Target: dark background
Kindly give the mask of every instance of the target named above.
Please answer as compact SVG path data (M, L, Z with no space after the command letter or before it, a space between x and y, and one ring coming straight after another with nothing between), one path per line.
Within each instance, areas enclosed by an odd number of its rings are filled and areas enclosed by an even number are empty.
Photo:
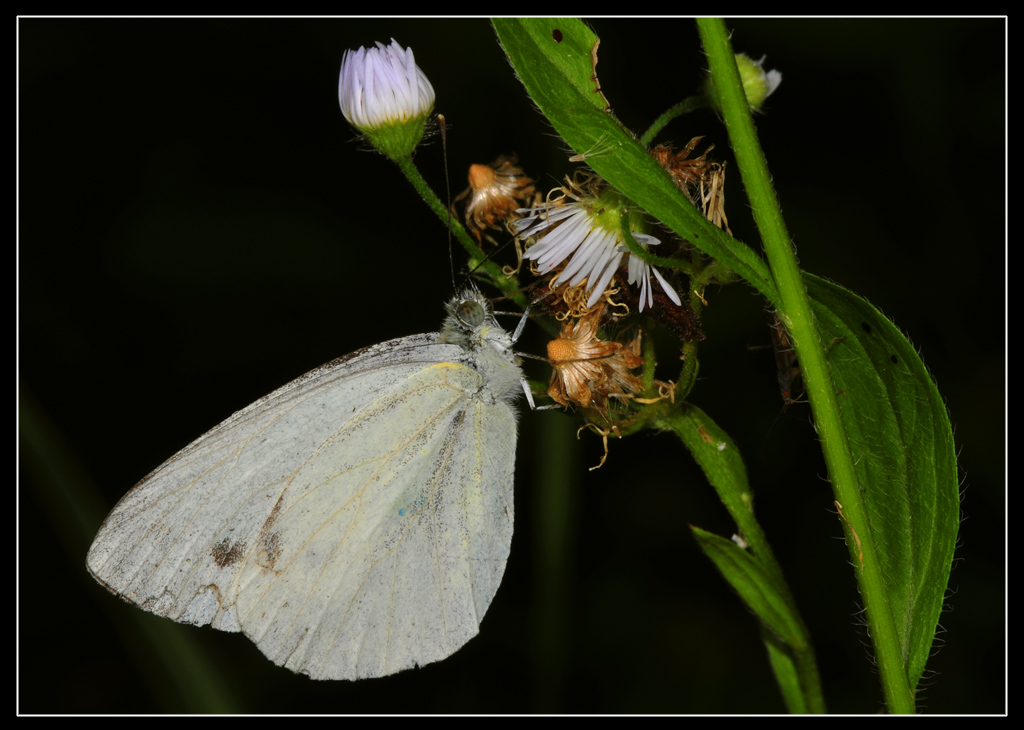
M612 443L608 463L596 472L600 439L574 440L575 418L552 412L522 414L516 480L516 533L506 577L476 639L446 661L381 680L317 683L275 667L245 637L173 624L120 602L93 581L83 566L87 548L106 511L137 481L190 440L273 388L338 355L393 337L437 329L451 288L446 233L390 162L358 145L337 106L337 76L343 50L391 38L413 47L449 123L448 162L457 194L468 165L513 152L546 190L572 169L568 153L517 83L487 22L479 20L28 20L20 20L19 381L19 700L22 713L183 712L206 710L288 713L571 712L743 713L784 711L755 622L700 552L686 527L691 524L728 536L734 529L714 493L675 438L651 433ZM920 705L928 713L998 713L1005 704L1005 24L1003 20L731 20L733 46L783 71L784 81L756 123L802 266L862 294L896 322L920 351L949 407L960 457L963 520L941 640ZM763 300L739 283L707 294L700 379L690 398L720 423L743 450L762 523L786 571L816 646L830 712L875 712L883 705L852 572L806 404L782 414L771 352L747 347L769 343ZM636 132L700 84L704 61L692 20L593 20L601 40L599 80L619 119ZM673 122L660 136L680 144L701 133L728 160L726 131L707 110ZM734 234L759 247L736 169L730 165L725 202ZM415 157L428 180L444 191L442 148L436 140ZM531 327L520 348L542 353L544 339ZM662 348L665 377L672 376L672 349ZM534 378L547 379L543 364L530 364Z

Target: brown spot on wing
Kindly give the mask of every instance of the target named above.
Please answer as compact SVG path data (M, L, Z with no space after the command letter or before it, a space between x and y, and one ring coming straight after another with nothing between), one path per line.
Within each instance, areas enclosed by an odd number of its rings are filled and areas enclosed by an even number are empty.
M211 555L218 567L225 568L229 567L233 565L243 558L246 548L246 543L230 543L226 537L219 543L215 545L211 551Z
M282 549L281 541L278 533L271 533L261 538L259 551L257 553L256 560L258 565L269 570L274 570L275 565L277 558L281 555Z
M261 529L257 540L258 550L256 556L256 563L265 569L273 570L277 559L282 553L282 546L279 532L271 532L280 515L283 502L283 493L276 502L270 514Z

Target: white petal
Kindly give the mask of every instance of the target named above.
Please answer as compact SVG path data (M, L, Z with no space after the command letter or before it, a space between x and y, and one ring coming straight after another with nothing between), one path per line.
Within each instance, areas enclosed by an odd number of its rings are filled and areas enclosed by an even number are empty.
M662 275L656 267L651 267L654 274L660 283L665 292L676 305L681 306L681 300L678 294Z
M588 307L592 306L599 301L612 277L620 266L623 253L616 251L616 255L611 258L594 286L587 303Z
M574 216L552 231L546 234L544 238L532 247L524 254L525 258L536 260L540 268L549 270L564 261L582 244L590 230L592 224L586 214Z
M606 233L600 229L594 229L575 253L560 277L561 281L573 277L572 285L578 284L598 267L601 261L606 261L609 253L615 250L615 240L608 240Z
M411 119L428 114L433 106L435 95L430 82L416 64L411 49L404 49L393 39L390 47L377 42L375 48L348 51L344 54L339 79L339 103L346 119L357 128L370 129L389 123Z
M636 232L632 232L632 235L635 240L645 247L652 245L659 245L661 240L651 235Z

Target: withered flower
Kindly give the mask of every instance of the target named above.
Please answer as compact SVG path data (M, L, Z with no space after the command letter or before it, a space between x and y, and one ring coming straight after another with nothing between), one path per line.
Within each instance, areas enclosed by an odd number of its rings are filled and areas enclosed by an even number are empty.
M638 335L629 345L613 341L602 341L597 338L597 329L604 310L603 304L576 320L564 322L559 337L548 343L548 356L553 369L548 395L562 406L576 405L586 408L606 408L610 398L629 397L642 389L641 379L630 371L644 363L640 353L640 340Z
M492 238L486 233L487 229L503 230L505 224L521 217L516 212L519 207L538 204L533 180L525 176L522 168L517 165L516 157L502 155L489 165L475 164L471 165L468 173L469 187L455 198L454 204L469 197L464 214L466 226L480 242L483 236L494 242Z
M691 139L687 145L676 153L670 145L660 144L651 149L651 155L671 176L676 185L693 203L701 208L703 213L708 220L731 234L724 208L725 164L706 159L708 154L715 148L713 143L699 156L691 159L690 155L703 137L699 136Z
M671 145L660 144L651 149L650 155L669 173L676 184L695 205L699 200L701 183L704 179L712 162L706 159L708 153L715 148L713 143L699 156L694 158L688 157L703 137L699 136L691 139L688 144L676 153Z

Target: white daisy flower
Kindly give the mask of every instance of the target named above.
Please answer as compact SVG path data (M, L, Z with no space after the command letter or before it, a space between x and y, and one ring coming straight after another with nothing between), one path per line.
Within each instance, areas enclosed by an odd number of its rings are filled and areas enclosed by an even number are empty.
M570 286L576 286L586 279L589 295L587 306L592 307L599 301L616 271L620 268L624 258L628 257L628 283L640 285L640 311L653 306L653 298L650 282L652 272L670 299L679 306L680 297L656 268L630 254L619 230L604 227L592 212L592 199L552 208L546 207L519 209L520 214L535 214L517 221L513 225L517 234L531 236L544 234L523 256L535 262L542 273L548 273L568 260L565 267L552 283L568 282ZM659 238L634 231L633 237L643 247L660 244Z
M424 72L416 65L412 48L404 49L393 39L389 47L377 41L376 48L360 48L356 51L345 51L339 81L339 101L343 114L352 125L362 130L373 129L386 124L401 123L431 113L436 95Z
M378 42L374 48L345 51L339 78L339 103L346 120L366 136L377 147L390 156L410 154L422 137L425 126L434 105L435 95L433 88L423 71L416 65L412 49L403 49L393 38L390 47Z

